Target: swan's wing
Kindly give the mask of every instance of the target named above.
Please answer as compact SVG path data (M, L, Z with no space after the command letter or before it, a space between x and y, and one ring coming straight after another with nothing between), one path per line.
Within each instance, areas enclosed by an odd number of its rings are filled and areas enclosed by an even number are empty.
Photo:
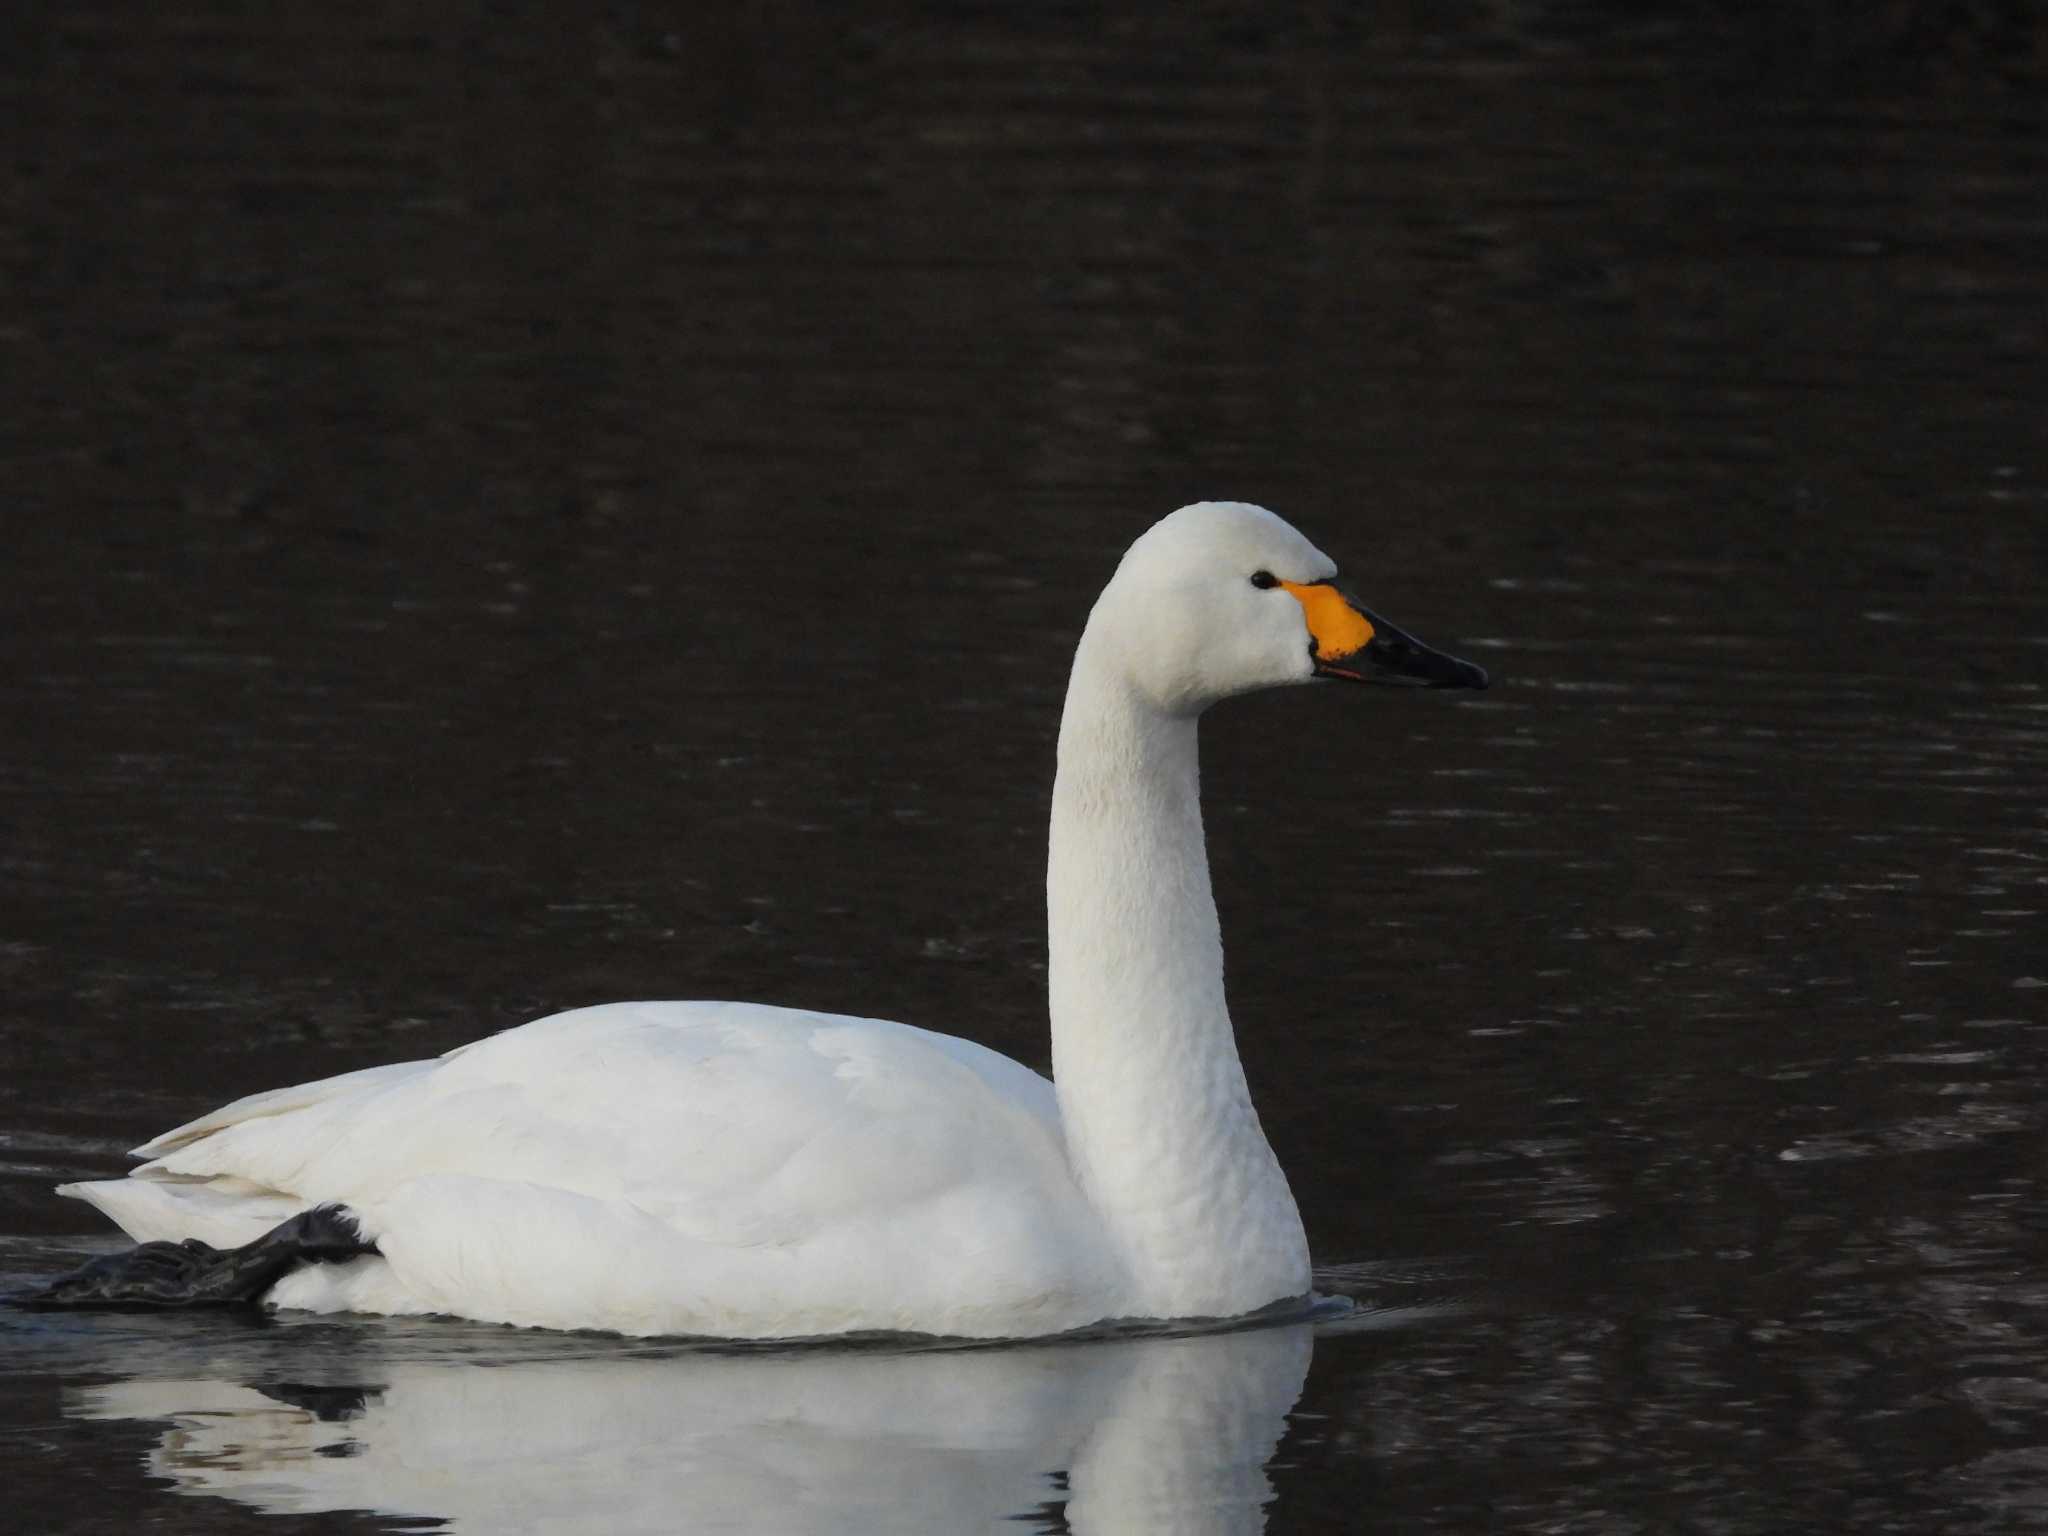
M1070 1185L1051 1085L1036 1073L972 1043L880 1021L740 1004L645 1003L576 1010L493 1036L430 1063L404 1063L244 1100L149 1144L163 1153L137 1172L144 1180L197 1181L289 1194L302 1202L343 1201L370 1217L412 1180L447 1174L626 1204L684 1237L718 1245L794 1244L829 1226L874 1222L963 1187L1061 1195Z
M248 1095L165 1133L134 1149L131 1155L153 1160L231 1125L287 1113L338 1098L355 1098L432 1068L432 1061L408 1061L377 1066L307 1083Z
M231 1167L232 1154L208 1172L185 1172L173 1166L177 1153L233 1133L233 1142L280 1145L317 1132L315 1128L374 1113L396 1086L432 1071L435 1061L415 1061L389 1064L247 1096L155 1138L134 1151L135 1156L156 1159L125 1178L59 1185L57 1193L89 1202L138 1242L195 1238L221 1248L248 1243L309 1204L291 1185L244 1174ZM202 1154L193 1157L194 1168L214 1161Z
M437 1059L254 1097L151 1144L168 1149L129 1178L73 1188L140 1237L200 1235L217 1245L246 1241L293 1209L331 1200L349 1205L382 1255L293 1270L270 1293L277 1305L323 1310L446 1311L492 1321L637 1333L802 1334L877 1328L988 1334L1055 1332L1117 1311L1114 1266L1068 1164L1050 1082L972 1043L885 1022L739 1004L615 1004L534 1022Z

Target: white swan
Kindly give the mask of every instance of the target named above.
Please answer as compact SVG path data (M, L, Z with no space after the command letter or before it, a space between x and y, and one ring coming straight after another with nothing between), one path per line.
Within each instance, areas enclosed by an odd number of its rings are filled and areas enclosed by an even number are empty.
M1115 1318L1230 1318L1309 1292L1309 1257L1296 1205L1251 1103L1228 1016L1198 798L1197 716L1228 695L1324 677L1484 688L1484 672L1415 643L1334 585L1336 565L1277 515L1243 503L1198 503L1171 514L1134 542L1092 611L1077 650L1060 733L1047 882L1054 1082L970 1041L883 1021L729 1002L640 1002L585 1008L542 1019L425 1061L393 1064L242 1099L138 1148L149 1161L127 1178L66 1186L140 1240L199 1239L176 1248L143 1248L149 1299L219 1297L222 1275L279 1308L440 1314L522 1325L733 1337L811 1336L870 1329L998 1338L1044 1335ZM309 1206L341 1203L373 1249L297 1223L234 1253ZM87 1266L84 1296L125 1294Z

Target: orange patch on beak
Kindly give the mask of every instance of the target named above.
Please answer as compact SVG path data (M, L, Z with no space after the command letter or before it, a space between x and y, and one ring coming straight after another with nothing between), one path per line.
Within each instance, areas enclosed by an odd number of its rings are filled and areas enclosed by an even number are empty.
M1315 642L1315 655L1320 661L1333 662L1353 655L1372 640L1375 632L1370 622L1327 584L1299 584L1282 580L1279 584L1300 603L1304 610L1309 630Z

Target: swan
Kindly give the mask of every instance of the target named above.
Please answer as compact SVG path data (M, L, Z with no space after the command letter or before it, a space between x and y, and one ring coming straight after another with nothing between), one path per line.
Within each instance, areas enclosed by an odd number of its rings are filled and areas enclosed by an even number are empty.
M1329 557L1275 513L1243 502L1201 502L1173 511L1132 543L1091 611L1076 651L1058 739L1047 877L1052 1080L972 1041L881 1020L730 1001L626 1002L560 1012L425 1060L388 1064L243 1098L148 1141L129 1177L59 1186L101 1210L141 1246L98 1259L27 1299L42 1306L253 1301L312 1312L437 1313L536 1328L777 1339L876 1331L985 1338L1046 1336L1117 1319L1229 1319L1308 1297L1310 1260L1297 1206L1251 1101L1229 1018L1199 803L1196 722L1208 705L1253 690L1328 679L1483 689L1485 671L1420 644L1354 598Z

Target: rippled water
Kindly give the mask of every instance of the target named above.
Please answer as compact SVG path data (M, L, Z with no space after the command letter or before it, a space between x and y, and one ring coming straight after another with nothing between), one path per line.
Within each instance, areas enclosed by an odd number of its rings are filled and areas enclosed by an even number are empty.
M22 127L0 169L0 422L9 572L0 609L0 1280L52 1269L106 1239L51 1183L124 1167L120 1149L233 1094L450 1046L549 1009L625 996L746 995L953 1028L1042 1065L1042 834L1065 659L1115 554L1157 514L1198 495L1264 500L1302 524L1396 621L1496 669L1485 697L1269 696L1218 709L1204 732L1211 840L1246 1064L1331 1289L1365 1308L1341 1325L1009 1350L712 1353L414 1323L0 1317L0 1478L23 1529L572 1528L1242 1530L2003 1530L2048 1527L2048 1316L2041 1165L2048 989L2048 497L2043 114L2027 13L1919 7L1722 26L1510 5L1464 21L1194 9L1162 23L902 2L845 33L771 7L717 25L680 6L476 14L429 34L413 13L75 6L0 55L0 93Z

